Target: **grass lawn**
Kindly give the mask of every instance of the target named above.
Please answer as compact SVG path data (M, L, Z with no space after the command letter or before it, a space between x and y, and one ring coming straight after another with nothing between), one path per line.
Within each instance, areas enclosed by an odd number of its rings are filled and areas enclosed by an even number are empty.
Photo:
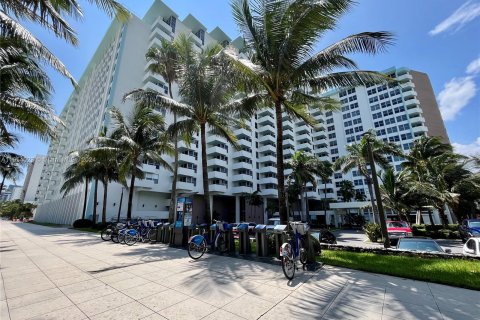
M29 221L28 223L44 226L57 228L68 227L65 225L56 224L50 223L46 223L38 222L31 220L33 221Z
M321 256L317 260L329 265L338 266L371 272L384 274L401 277L444 284L477 290L480 290L480 262L457 259L435 259L415 257L379 255L371 253L360 253L343 251L323 250Z

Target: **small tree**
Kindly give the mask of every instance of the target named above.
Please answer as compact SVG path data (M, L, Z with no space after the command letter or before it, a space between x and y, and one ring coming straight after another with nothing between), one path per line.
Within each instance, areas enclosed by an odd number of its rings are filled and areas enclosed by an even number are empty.
M341 188L340 186L339 192L344 202L349 202L354 198L356 193L355 192L354 186L352 182L348 180L343 180L341 183Z

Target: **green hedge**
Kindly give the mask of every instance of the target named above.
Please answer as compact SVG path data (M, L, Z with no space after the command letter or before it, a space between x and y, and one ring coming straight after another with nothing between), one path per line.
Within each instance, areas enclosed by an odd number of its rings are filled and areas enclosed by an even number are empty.
M458 224L449 224L446 230L442 225L438 225L412 224L412 232L414 236L418 236L429 237L435 239L460 239L460 235L458 229Z

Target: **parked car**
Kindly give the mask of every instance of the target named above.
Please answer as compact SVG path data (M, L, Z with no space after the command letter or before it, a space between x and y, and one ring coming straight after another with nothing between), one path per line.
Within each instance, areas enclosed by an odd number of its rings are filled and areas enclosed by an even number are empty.
M463 254L469 256L475 256L480 257L480 237L473 237L469 239L468 239L466 243L464 244L463 249Z
M413 234L408 222L402 221L395 221L389 220L391 221L386 221L387 230L389 237L390 240L395 242L404 237L412 237Z
M470 238L473 237L480 237L480 219L465 219L459 226L460 237L464 243Z
M421 237L404 237L399 239L396 248L396 249L400 250L413 251L439 252L440 253L451 253L451 250L449 249L444 250L435 240L429 238Z

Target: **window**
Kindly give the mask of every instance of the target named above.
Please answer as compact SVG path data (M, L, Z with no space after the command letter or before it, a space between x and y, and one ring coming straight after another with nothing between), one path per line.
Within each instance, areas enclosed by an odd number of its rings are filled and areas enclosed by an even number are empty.
M407 134L402 134L401 137L402 140L408 140L413 138L413 137L411 133L405 133Z
M367 90L367 94L370 95L377 93L376 89L374 87L373 89Z
M347 143L351 143L355 141L355 138L352 136L346 138L347 142Z
M347 95L346 91L340 91L339 93L339 97L342 97Z
M359 186L363 185L363 179L356 179L354 180L354 184L355 186Z
M359 107L358 103L354 103L350 105L350 109L354 109Z
M342 181L337 181L336 183L335 181L335 186L338 188L340 188L342 184Z
M405 107L403 106L399 106L401 107L396 107L394 108L394 112L397 113L403 112L405 111Z
M388 98L389 97L388 93L383 93L385 94L380 94L379 96L379 100L383 100Z
M351 115L353 117L361 115L360 114L360 110L356 110L352 112Z
M359 127L355 127L355 131L356 133L364 131L363 130L363 126L357 126Z
M406 121L408 119L406 115L400 115L402 116L397 116L396 118L397 122Z
M345 134L347 135L352 134L354 133L354 129L352 128L345 130Z
M397 127L390 127L388 128L387 129L387 133L389 133L389 134L398 132Z
M332 163L336 161L339 157L337 156L335 156L331 158Z
M369 98L369 103L377 102L378 101L378 97L377 96Z
M351 94L355 93L355 88L352 88L347 90L347 94Z
M357 100L357 96L355 95L350 97L349 97L348 101L349 99L349 102L356 101Z
M393 110L390 109L388 110L383 111L383 116L386 116L393 115Z
M382 121L378 121L374 123L375 128L377 128L381 126L384 126L384 122Z
M335 139L334 141L330 141L329 144L331 147L336 146L337 146L337 142Z
M380 109L380 105L378 104L374 105L371 106L371 111L375 111Z
M397 89L390 91L390 96L392 96L400 94L400 89L397 88Z
M380 119L382 117L382 113L380 112L376 113L375 112L372 116L372 117L375 121L375 119Z
M331 150L331 154L338 154L338 148L334 148L332 149Z
M343 104L348 103L348 99L346 97L345 99L342 99L339 101Z
M361 124L362 123L361 118L356 118L358 119L353 119L352 121L354 125L359 124Z
M352 121L348 121L344 122L344 127L347 127L352 125Z
M343 119L347 119L351 117L351 114L349 113L345 113L347 114L343 114Z
M407 122L406 124L402 124L398 126L399 131L402 131L410 129L410 126Z
M397 136L390 137L388 138L389 142L396 142L400 141L400 138L397 134Z
M330 119L327 119L326 123L328 124L332 124L334 122L333 118L328 118Z
M381 109L382 108L390 107L391 106L391 102L389 101L385 101L387 102L383 102L379 105L381 105Z
M336 134L334 133L332 133L328 135L329 140L330 139L332 139L336 138Z
M385 119L385 124L387 125L394 124L395 122L395 118L393 117L391 118Z
M387 86L385 83L384 85L377 87L377 91L380 92L387 90Z
M335 129L335 127L334 126L330 126L328 127L327 128L328 132L334 131Z
M337 179L342 179L342 174L340 173L334 173L334 178Z
M345 112L349 110L349 106L347 105L348 106L344 106L341 108L342 112Z
M397 99L392 99L392 104L395 105L401 103L402 103L402 98L395 98Z
M325 116L328 117L332 116L333 114L333 112L331 111L327 111L329 112L326 112Z
M376 130L377 136L386 135L386 133L385 129L379 129L381 130Z

